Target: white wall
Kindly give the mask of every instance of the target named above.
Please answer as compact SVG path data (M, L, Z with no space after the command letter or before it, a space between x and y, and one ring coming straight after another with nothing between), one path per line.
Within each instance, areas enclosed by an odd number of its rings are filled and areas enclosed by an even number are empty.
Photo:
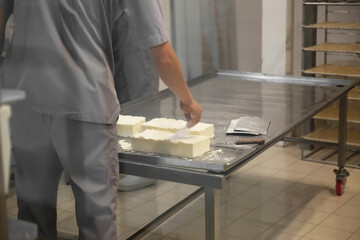
M236 23L235 27L237 44L236 43L237 63L237 70L241 71L260 72L262 69L262 43L263 39L262 35L263 30L262 21L262 0L242 0L240 1L235 1L236 13L236 18L235 16Z
M286 68L286 15L287 11L286 4L286 0L263 0L262 25L262 72L269 74L285 74Z

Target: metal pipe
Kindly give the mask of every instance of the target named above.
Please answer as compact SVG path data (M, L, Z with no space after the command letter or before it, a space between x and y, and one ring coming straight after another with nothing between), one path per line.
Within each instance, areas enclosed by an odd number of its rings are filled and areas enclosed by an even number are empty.
M338 152L338 164L340 169L344 168L345 166L346 152L346 146L347 126L347 93L340 97L339 102L339 126L338 145L339 143Z

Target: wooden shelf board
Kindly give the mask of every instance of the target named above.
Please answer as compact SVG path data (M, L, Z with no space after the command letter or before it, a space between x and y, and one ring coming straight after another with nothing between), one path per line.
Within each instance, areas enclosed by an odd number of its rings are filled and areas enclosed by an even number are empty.
M360 77L360 66L349 65L349 66L342 65L328 64L323 64L325 65L318 66L310 69L304 70L304 73L311 74L319 74L324 75L339 76L356 77Z
M322 23L318 23L304 26L306 28L310 28L327 29L335 29L354 30L360 30L360 22L320 22Z
M313 140L332 143L337 143L338 141L338 128L328 127L322 127L318 128L314 131L308 134L303 136L304 139ZM347 145L356 146L356 147L360 147L360 131L352 130L348 130L347 133Z
M347 53L360 53L360 44L354 44L334 43L330 43L326 42L321 44L305 48L303 48L304 50L309 51L317 51L328 52Z
M339 117L339 109L337 108L331 107L333 108L327 108L314 116L315 119L331 120L335 120L338 121ZM360 123L360 109L348 109L347 122L356 123Z
M353 100L360 100L360 86L356 86L351 90L350 91L348 95L348 99Z
M357 0L329 0L325 1L317 0L319 1L314 0L310 0L308 1L304 1L304 4L307 5L329 5L329 6L333 5L338 6L336 5L351 6L359 6L360 4L360 2Z

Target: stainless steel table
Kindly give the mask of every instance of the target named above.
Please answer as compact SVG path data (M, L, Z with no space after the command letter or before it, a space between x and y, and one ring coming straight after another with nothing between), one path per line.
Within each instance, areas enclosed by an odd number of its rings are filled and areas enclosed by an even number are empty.
M219 239L219 191L223 186L224 180L235 171L272 145L335 100L340 99L339 156L339 169L337 173L337 178L344 183L348 174L345 168L344 156L345 156L347 92L354 86L354 81L348 80L267 75L256 73L247 73L228 71L221 71L188 82L193 95L203 108L202 122L213 123L215 127L215 136L211 144L211 151L199 157L191 159L148 153L119 151L120 173L159 179L200 186L198 190L131 237L129 239L136 239L140 238L179 209L205 191L206 240ZM166 89L153 97L131 102L122 106L122 114L144 116L149 120L156 117L184 119L176 96ZM253 116L272 120L268 132L265 136L260 136L265 139L264 145L256 145L238 146L233 143L239 139L248 139L252 137L227 135L225 133L230 121L243 116Z

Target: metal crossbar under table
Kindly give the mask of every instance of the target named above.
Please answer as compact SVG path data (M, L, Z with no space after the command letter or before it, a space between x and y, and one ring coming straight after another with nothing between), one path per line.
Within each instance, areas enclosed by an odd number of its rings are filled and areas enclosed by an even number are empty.
M175 206L173 210L169 209L165 214L146 226L128 239L139 239L169 217L169 214L174 214L182 207L204 192L205 196L206 240L219 240L219 195L225 179L259 154L280 140L297 127L337 99L344 99L348 91L354 87L354 81L337 79L266 75L258 73L248 73L229 71L221 71L216 73L208 75L189 81L188 84L193 95L203 108L202 122L214 124L215 137L211 140L211 150L199 157L191 158L185 158L159 154L120 150L119 154L120 168L121 173L134 175L200 186L199 190ZM183 119L182 112L179 107L178 100L172 92L165 90L152 97L135 101L122 105L122 114L126 115L143 116L148 120L160 117L168 118ZM262 145L235 145L235 140L248 140L254 137L228 135L224 134L231 120L244 116L250 116L268 119L272 122L266 135L261 136L266 142ZM340 150L344 152L346 135L342 133ZM344 173L345 167L345 161L339 161L339 168L340 174ZM346 121L346 108L341 113L342 119ZM124 137L123 141L130 141Z

